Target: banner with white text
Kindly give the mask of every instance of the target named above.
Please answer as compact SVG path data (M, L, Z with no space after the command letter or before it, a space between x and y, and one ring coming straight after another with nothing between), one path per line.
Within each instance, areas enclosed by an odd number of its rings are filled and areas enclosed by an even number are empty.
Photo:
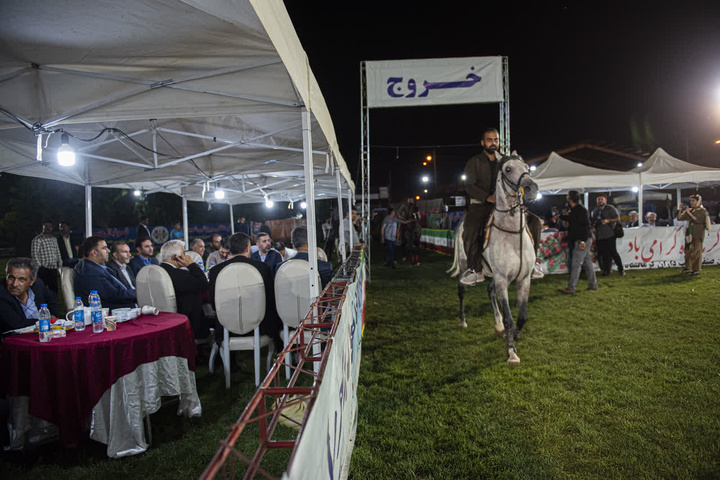
M410 60L372 61L366 62L367 92L367 105L372 108L441 105L480 103L496 103L504 101L503 91L502 56L495 57L478 57Z
M317 397L305 425L294 454L294 460L287 473L283 476L283 480L306 479L324 480L329 479L340 479L346 476L353 447L357 416L357 387L360 365L363 321L365 305L365 264L363 260L357 268L357 279L347 287L340 317Z

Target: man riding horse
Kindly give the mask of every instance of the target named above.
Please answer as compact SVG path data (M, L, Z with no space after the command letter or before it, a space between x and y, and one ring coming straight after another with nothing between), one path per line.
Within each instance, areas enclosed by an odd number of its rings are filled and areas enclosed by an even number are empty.
M489 128L484 131L482 140L483 152L472 156L468 161L465 168L466 182L466 191L470 198L470 202L465 216L463 237L468 269L461 275L460 280L462 284L471 286L484 281L482 259L483 247L487 223L495 206L495 190L498 168L502 156L498 151L500 142L498 129ZM539 243L541 228L541 220L528 210L527 215L527 222L536 250ZM532 275L532 279L544 277L539 267L536 263Z

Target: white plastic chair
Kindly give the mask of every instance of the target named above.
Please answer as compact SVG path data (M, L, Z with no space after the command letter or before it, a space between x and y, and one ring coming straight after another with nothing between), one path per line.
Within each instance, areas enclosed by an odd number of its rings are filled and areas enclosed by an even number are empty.
M75 309L75 296L74 286L75 270L69 267L61 267L60 273L61 281L61 288L66 309L68 312Z
M281 264L276 273L274 285L277 309L279 315L283 323L283 340L286 347L294 334L290 329L296 329L300 323L307 315L312 304L317 298L310 296L310 286L309 265L308 261L299 259L292 259ZM290 378L290 367L286 365L286 379ZM320 277L316 269L316 284L320 286ZM286 358L287 363L292 365L292 358Z
M172 281L169 275L163 268L158 265L149 265L139 269L136 279L137 302L140 307L145 306L151 306L156 307L159 311L177 313L177 305L176 298Z
M214 361L216 354L220 351L225 373L226 388L230 389L230 351L241 350L254 350L254 361L255 381L256 387L260 382L260 348L268 346L267 367L269 371L274 347L272 339L266 335L260 335L259 326L265 315L266 301L265 289L263 279L259 271L250 264L242 263L233 263L224 267L217 277L215 287L215 304L217 317L224 329L224 335L222 345L218 347L217 342L213 344L209 364L209 372L214 373ZM230 337L229 333L243 335L252 331L254 336L234 336Z
M194 262L200 266L203 271L205 271L205 267L203 261L202 256L197 253L197 252L190 250L189 250L184 253L191 257Z

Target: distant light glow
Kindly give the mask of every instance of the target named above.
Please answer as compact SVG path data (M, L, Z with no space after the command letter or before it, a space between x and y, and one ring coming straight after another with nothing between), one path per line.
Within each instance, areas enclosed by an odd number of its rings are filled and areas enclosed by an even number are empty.
M273 208L274 204L274 202L273 201L268 199L268 200L265 201L265 204L266 208Z
M641 163L640 161L637 165L637 167L642 167L643 165L642 161Z
M539 200L543 198L543 195L540 193L538 193L536 197L536 200Z
M633 188L632 186L632 191L635 193L639 192L639 187L635 186Z
M532 172L536 171L537 167L535 165L531 165L533 166L530 166L529 170Z
M221 200L225 198L225 191L219 188L217 189L216 190L214 194L215 198L216 199Z
M467 177L466 176L464 173L463 175L460 176L462 177L460 177L462 181L465 181Z
M142 193L141 190L137 189L135 189L133 193L135 197L140 197Z
M425 188L424 193L428 193L428 190L426 189Z
M307 208L307 204L304 200L303 202L301 202L300 206L302 209L306 209Z
M428 162L432 161L432 157L433 156L429 155L426 158L426 159Z
M415 197L416 200L420 200L420 196L419 195Z
M427 162L423 162L423 166L427 166Z
M424 183L428 183L429 181L429 176L426 175L422 177L422 182Z

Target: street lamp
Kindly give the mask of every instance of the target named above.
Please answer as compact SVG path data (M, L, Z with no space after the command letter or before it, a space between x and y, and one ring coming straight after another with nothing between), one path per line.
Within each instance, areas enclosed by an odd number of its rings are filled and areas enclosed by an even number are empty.
M425 175L422 178L422 182L424 183L428 183L429 181L429 176Z

